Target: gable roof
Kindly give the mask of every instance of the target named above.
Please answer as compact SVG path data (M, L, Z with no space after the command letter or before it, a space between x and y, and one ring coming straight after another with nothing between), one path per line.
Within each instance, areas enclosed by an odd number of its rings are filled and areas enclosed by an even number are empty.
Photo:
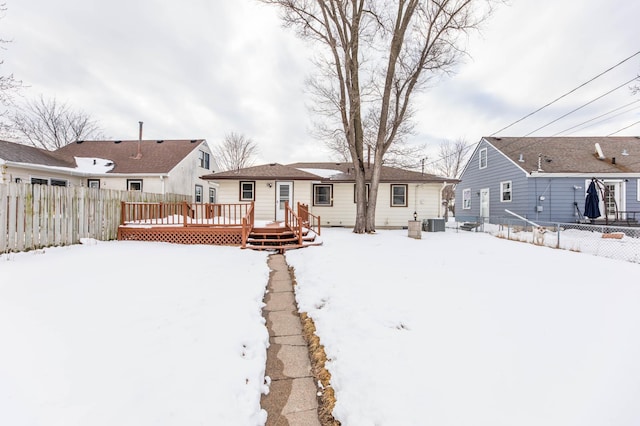
M201 176L202 179L211 180L236 180L245 179L268 180L312 180L326 182L355 182L355 176L352 163L326 162L300 162L286 165L275 163L250 167L233 171L220 172ZM381 182L456 182L457 180L444 178L429 174L385 166L383 166L381 172ZM372 176L368 168L365 172L365 179L369 180Z
M91 158L97 158L109 160L115 164L108 173L129 174L138 174L149 173L153 174L167 173L188 155L204 143L205 139L194 139L192 140L147 140L97 141L80 141L69 144L55 151L56 155L75 162L74 157Z
M640 173L640 138L632 136L630 137L485 137L483 139L501 152L527 173L537 172L552 173L585 173L592 174L615 173ZM600 159L596 150L596 143L604 155L604 159Z
M1 140L0 141L0 160L17 163L34 164L46 166L61 167L75 167L75 161L60 158L52 152L39 148L22 144Z

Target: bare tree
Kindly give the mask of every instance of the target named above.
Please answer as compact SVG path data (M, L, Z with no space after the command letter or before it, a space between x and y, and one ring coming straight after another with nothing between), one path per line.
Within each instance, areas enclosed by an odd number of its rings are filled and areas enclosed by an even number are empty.
M90 116L83 112L74 110L66 103L60 103L55 98L45 99L42 95L36 99L25 101L23 105L16 106L14 110L7 115L7 128L5 132L18 142L49 150L54 150L78 140L93 139L100 139L104 137L98 123Z
M459 177L465 164L466 164L468 155L473 145L467 144L465 140L461 138L453 142L449 140L445 140L440 145L436 160L430 166L434 173L443 176L454 179ZM445 222L448 218L448 212L453 211L454 205L456 184L452 183L446 185L442 192L443 204L445 208Z
M375 232L375 211L382 164L392 145L410 129L412 95L425 87L433 76L454 71L453 67L465 50L463 37L471 30L477 29L481 22L490 14L494 0L399 0L392 2L381 0L259 0L264 3L279 6L284 24L297 30L300 36L316 43L321 49L315 59L319 73L310 86L317 99L316 108L341 129L348 146L356 180L357 204L354 233ZM365 133L373 131L372 145L373 153L369 198L365 196L366 141ZM373 113L375 120L365 121Z
M4 117L8 112L7 108L11 105L14 95L22 86L22 81L16 80L13 74L7 75L0 75L0 103L3 107L3 109L0 113L0 117ZM0 19L4 17L4 13L6 10L6 3L0 3ZM0 49L4 49L4 45L11 41L4 39L0 39ZM0 61L0 65L4 65L4 61Z
M220 145L213 147L213 153L215 156L217 164L224 170L235 170L247 167L252 165L258 150L257 144L251 139L247 138L243 135L232 132L226 135L223 141Z
M467 161L467 157L471 149L472 145L468 144L464 139L460 138L455 141L445 140L440 144L437 158L434 162L434 170L436 174L450 178L458 178L463 168Z

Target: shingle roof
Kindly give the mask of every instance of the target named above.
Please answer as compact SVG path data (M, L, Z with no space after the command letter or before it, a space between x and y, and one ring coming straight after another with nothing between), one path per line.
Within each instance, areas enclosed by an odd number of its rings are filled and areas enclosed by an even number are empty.
M484 139L529 173L540 170L546 173L585 173L589 174L616 173L640 173L640 138L636 137L490 137L484 137ZM606 159L598 159L595 147L597 143Z
M455 182L455 179L449 179L431 174L418 172L409 170L386 166L382 166L380 181L385 182ZM355 176L352 163L303 163L290 164L289 166L307 170L320 169L341 171L341 173L332 175L323 180L336 181L355 181ZM365 166L365 179L370 181L372 168Z
M308 173L295 168L276 163L259 165L236 170L213 173L202 176L202 179L216 180L254 179L271 180L275 179L288 180L317 180L318 176L314 174Z
M151 140L95 141L79 141L65 146L55 151L55 154L71 160L75 157L98 158L110 160L114 163L114 167L109 173L131 174L152 173L168 173L189 154L203 143L205 139L196 139L192 140L165 140L161 141ZM138 151L142 155L137 158Z
M75 167L75 160L62 159L58 157L52 152L42 149L26 145L0 140L0 159L7 161L18 163L24 163L60 167Z
M337 182L344 181L344 182L355 181L352 163L320 162L300 162L286 165L276 163L245 168L235 171L220 172L203 176L202 179L215 180L259 179L266 180L313 180ZM386 182L441 182L454 180L407 170L383 166L381 172L381 181ZM366 172L366 179L370 179L369 168Z

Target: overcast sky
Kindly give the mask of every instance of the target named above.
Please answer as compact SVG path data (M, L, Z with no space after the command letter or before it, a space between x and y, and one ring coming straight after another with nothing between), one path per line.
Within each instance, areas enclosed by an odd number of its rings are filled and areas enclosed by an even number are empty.
M144 121L144 139L205 138L213 146L233 131L255 140L260 148L258 163L332 160L323 143L315 140L310 130L312 123L304 81L312 70L307 45L281 26L276 10L253 0L59 0L6 0L6 11L0 23L0 37L12 40L0 54L5 61L0 70L2 76L11 73L30 87L22 92L28 97L54 97L95 117L109 139L138 139L138 121ZM434 81L433 87L416 98L417 124L411 143L426 143L432 150L443 140L465 139L469 144L500 130L640 51L640 0L511 0L509 5L501 7L483 27L483 33L469 41L470 57L460 64L456 73ZM552 136L607 112L606 121L586 128L577 127L562 135L608 135L640 120L640 95L633 97L626 83L640 73L640 54L528 119L499 133L503 136ZM640 135L638 124L615 135ZM620 85L624 86L588 106L582 106ZM577 111L551 125L545 125L579 107ZM634 101L638 102L615 112L611 112Z

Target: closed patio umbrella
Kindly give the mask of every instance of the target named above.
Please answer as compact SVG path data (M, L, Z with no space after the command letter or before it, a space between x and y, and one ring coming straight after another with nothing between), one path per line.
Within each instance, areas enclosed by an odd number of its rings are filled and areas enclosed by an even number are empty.
M586 197L585 202L584 216L593 219L598 217L601 215L599 207L599 198L596 183L592 180L588 188Z

